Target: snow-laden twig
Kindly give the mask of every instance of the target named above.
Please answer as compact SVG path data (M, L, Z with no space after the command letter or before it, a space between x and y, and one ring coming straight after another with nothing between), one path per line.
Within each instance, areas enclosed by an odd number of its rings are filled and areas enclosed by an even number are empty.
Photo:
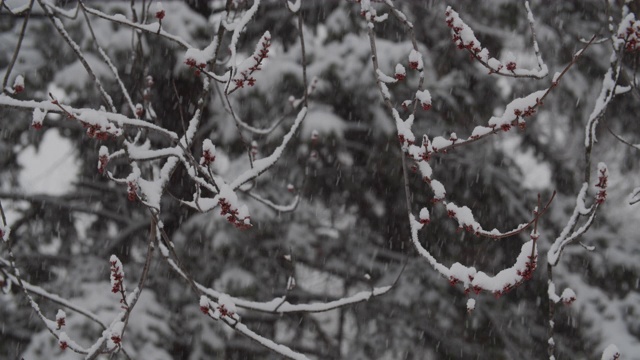
M274 149L274 150L268 157L253 161L253 168L246 171L241 174L230 183L231 188L235 190L239 188L240 186L257 177L266 171L275 164L275 163L280 157L300 125L307 115L307 108L303 107L298 113L296 119L288 132L284 136L280 145Z
M121 127L128 126L135 128L146 129L163 135L173 141L178 141L178 135L174 132L148 122L138 119L133 119L121 114L105 111L98 111L94 109L83 108L79 109L68 106L61 107L47 100L43 101L27 100L21 100L15 99L0 93L0 107L6 107L31 110L36 109L53 113L74 114L73 120L78 120L82 118L85 113L90 113L97 114L103 117L107 120Z
M233 75L229 81L232 83L227 88L225 94L229 95L246 85L250 87L254 86L257 80L251 76L256 72L262 70L264 60L268 58L269 49L271 45L271 34L267 30L259 40L255 48L254 53L244 60L233 69Z
M420 255L426 259L430 265L453 285L461 283L467 293L471 291L478 293L483 290L491 292L498 297L514 288L526 280L530 279L537 266L537 250L536 246L537 234L535 230L532 232L531 240L523 245L514 265L513 266L502 270L493 276L487 274L472 267L468 267L459 263L455 263L448 267L438 261L421 243L417 232L424 227L423 215L419 221L412 214L410 218L411 239L414 246ZM549 203L547 205L541 213L547 210Z
M558 262L563 251L566 246L575 241L589 229L595 218L597 208L600 207L598 203L593 204L590 208L585 208L584 205L588 188L588 184L584 183L576 199L576 204L572 215L559 236L556 239L550 248L547 255L547 260L551 266L555 266ZM579 216L587 216L585 223L575 231L574 230L578 223Z
M610 103L616 95L628 91L630 88L621 89L618 85L620 77L620 67L618 57L615 53L611 53L611 65L604 76L602 84L601 92L596 100L594 108L588 119L585 132L585 181L590 182L591 157L591 153L594 146L597 141L596 135L596 131L599 121L603 118Z
M16 16L20 16L25 15L31 11L31 8L28 2L20 5L18 5L12 8L5 0L0 0L0 11L1 13L2 9L6 9L10 14Z
M161 226L156 214L151 213L152 216L156 222L156 232L157 230L156 243L162 256L172 269L189 283L192 289L200 298L200 309L208 316L216 320L220 320L225 324L235 331L257 342L261 345L279 354L292 359L308 359L302 354L298 353L283 345L277 343L252 331L242 323L234 310L237 299L231 297L225 294L219 293L215 297L221 304L216 303L207 298L205 290L208 289L197 283L181 264L170 240L163 228ZM226 305L226 308L220 308L221 305Z
M287 358L298 360L308 360L309 358L303 354L294 351L290 348L282 344L278 344L271 340L258 334L251 330L245 325L242 323L236 323L233 328L238 332L265 347Z
M611 344L605 348L602 354L601 360L618 360L621 358L621 354L616 345L612 344Z
M235 77L237 71L236 63L237 45L240 35L245 28L247 24L253 17L257 11L260 4L260 0L254 0L252 5L236 22L228 24L223 22L222 25L229 31L233 31L229 46L230 56L229 62L233 68L232 72Z
M610 65L603 77L601 90L585 127L585 139L584 143L585 149L584 182L581 189L576 198L576 205L571 216L560 234L551 246L547 255L547 269L549 288L548 331L549 340L547 353L550 359L555 359L555 345L553 338L555 329L554 324L555 304L558 298L552 288L553 282L553 268L558 265L564 248L570 244L576 242L592 225L599 207L607 198L608 171L605 163L599 163L597 168L598 183L594 185L597 189L593 204L589 207L585 206L587 192L591 181L591 165L592 151L597 141L596 136L596 130L599 120L603 118L614 96L629 91L631 87L622 87L618 84L621 74L621 55L624 50L628 50L626 41L630 35L627 28L630 17L635 15L628 13L628 8L624 5L622 11L622 19L618 26L618 31L611 36L613 50L610 56ZM609 353L604 352L602 359L617 359L619 355L616 350ZM579 222L581 216L586 218L580 226ZM575 299L575 295L571 292L568 297ZM593 249L582 244L587 250ZM593 43L595 36L589 41ZM577 56L582 54L583 49Z
M219 190L217 195L212 198L204 197L199 197L195 198L191 201L181 201L182 204L189 206L199 211L207 212L224 203L230 206L232 216L234 211L240 209L240 204L236 203L237 199L235 193L241 186L257 177L271 168L277 162L280 157L305 117L307 112L307 108L302 108L298 114L288 133L283 136L282 143L267 157L253 161L253 167L245 171L239 175L229 183L219 177L212 178L216 183ZM236 220L244 221L244 216ZM226 196L224 195L222 189L225 189ZM229 211L222 211L226 215ZM206 186L205 182L201 184ZM234 215L233 219L237 219Z
M456 45L459 49L465 49L483 66L488 69L490 74L494 74L511 77L522 77L540 79L548 75L549 71L547 66L544 62L540 53L536 37L534 19L528 1L524 3L527 11L527 18L532 32L533 44L534 50L538 64L538 69L524 69L519 66L516 60L512 55L504 60L503 62L491 56L489 50L483 47L479 40L475 36L473 31L460 17L458 13L449 6L445 12L447 25L451 28L453 40Z
M287 346L277 343L272 340L258 334L250 329L241 322L240 318L236 312L236 307L233 301L230 297L225 295L217 299L218 303L209 299L205 295L201 295L199 304L201 311L211 318L217 321L220 320L229 326L235 331L258 343L262 346L270 350L287 358L297 360L309 360L304 354L297 352Z
M67 338L66 334L59 332L61 326L58 322L48 319L42 312L38 304L33 298L23 282L19 271L17 267L14 255L12 249L12 243L5 238L9 236L9 230L3 236L3 242L7 244L9 259L8 261L0 258L0 263L8 267L14 273L12 274L5 272L2 268L1 270L5 278L15 282L22 290L29 304L36 315L40 320L50 334L60 341L62 335L64 340ZM85 354L88 352L82 347L74 342L70 341L64 345L73 351L81 354ZM0 218L3 220L1 225L4 232L8 227L6 216L0 201Z
M547 67L542 58L538 43L537 38L533 13L530 8L529 1L525 1L525 5L527 12L527 18L529 22L532 38L533 47L536 57L540 71L546 71L548 73Z
M423 89L425 79L425 75L422 60L422 54L419 49L413 23L408 20L406 15L396 7L394 3L390 0L384 0L385 4L390 8L391 12L397 20L401 22L407 29L412 45L412 49L409 55L409 65L411 69L419 71L419 80L416 94ZM373 32L374 22L369 21L368 34L373 55L372 60L377 75L380 69L377 60L377 52L375 49L375 36ZM399 81L406 77L406 73L404 67L400 64L396 64L395 78ZM413 105L412 113L414 116L418 108L419 100L416 95L411 101ZM385 85L379 81L379 86L384 98L385 92ZM362 8L362 10L369 9L370 12L372 8ZM391 103L385 105L389 107Z
M20 285L18 278L12 274L8 273L4 273L7 275L7 279L15 285L23 287L27 291L52 302L65 307L73 311L86 317L97 324L105 330L106 326L96 314L80 306L76 305L60 296L52 293L38 286L31 284L22 279L22 285ZM0 264L6 267L10 267L10 263L7 259L0 258Z
M200 284L191 278L178 262L173 259L177 255L172 255L173 250L169 251L170 247L160 244L160 252L171 268L174 271L181 277L193 284L197 292L204 294L214 299L218 299L223 296L231 299L236 306L250 310L269 313L283 314L287 313L318 312L324 312L350 305L370 300L371 298L383 295L389 292L393 286L376 287L366 291L361 291L355 294L335 300L323 303L293 304L289 303L284 297L278 297L266 302L257 302L234 297L207 287Z

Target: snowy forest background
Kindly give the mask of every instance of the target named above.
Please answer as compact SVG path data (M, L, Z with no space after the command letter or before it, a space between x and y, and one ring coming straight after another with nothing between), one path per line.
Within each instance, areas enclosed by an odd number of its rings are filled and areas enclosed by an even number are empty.
M550 87L555 75L576 60L525 124L432 156L433 175L446 187L447 198L472 209L476 220L487 229L509 230L530 221L539 196L544 203L556 193L545 214L536 221L539 260L532 277L505 294L465 292L461 285L451 286L414 248L407 210L397 126L377 86L368 33L367 1L302 1L297 13L293 2L263 0L237 41L238 61L250 56L270 32L269 52L252 85L246 84L224 97L226 84L211 80L211 90L200 103L205 69L185 63L185 48L152 31L132 31L131 27L77 9L75 1L0 1L0 77L7 79L0 100L0 199L10 231L0 249L0 359L84 359L62 345L37 314L17 278L29 284L42 315L54 322L59 309L64 309L64 335L87 349L103 335L102 326L59 303L61 298L87 310L108 325L123 309L109 282L112 254L122 262L128 291L134 289L143 274L150 244L154 246L144 287L121 340L113 354L115 359L271 359L283 356L202 313L202 299L162 256L160 242L171 241L182 266L201 285L234 297L262 303L284 295L289 304L325 303L363 292L373 296L324 312L247 309L235 302L242 324L264 337L314 359L536 359L549 357L549 298L547 251L569 222L587 172L590 176L586 206L597 203L598 162L608 167L607 195L590 228L565 250L552 272L558 295L568 286L577 294L572 305L553 304L555 359L600 359L605 348L614 343L626 360L640 357L639 231L640 211L634 191L640 184L638 157L640 138L640 95L636 86L637 46L628 42L640 32L629 34L621 48L613 47L623 18L640 10L639 1L566 0L530 2L538 44L549 74L541 80L494 75L454 44L445 13L450 4L495 58L526 68L537 68L527 8L522 1L392 1L411 23L424 63L424 85L410 65L411 37L405 23L391 15L373 26L380 69L391 76L398 62L406 67L406 79L387 85L398 110L403 99L413 99L419 85L431 92L430 110L417 107L413 128L419 145L422 135L468 138L475 128L502 114L513 99ZM184 165L171 174L158 217L168 238L154 242L159 231L142 194L98 171L103 145L112 153L136 135L153 150L170 144L151 129L125 129L125 136L88 136L81 123L51 111L39 125L30 99L51 104L52 96L65 107L96 109L108 105L93 79L48 15L58 18L113 101L116 111L183 136L193 115L201 108L201 123L188 145L198 161L206 138L216 146L212 172L230 181L249 169L249 161L268 157L284 140L305 101L309 107L298 130L270 169L236 194L249 210L252 227L240 230L220 215L220 208L202 213L180 201L193 201L197 188ZM461 229L443 206L431 202L434 193L407 163L412 212L428 205L432 221L419 233L423 246L447 267L456 262L493 274L513 265L532 229L498 241ZM86 2L86 6L108 15L122 14L131 22L161 22L162 29L203 50L218 34L219 22L241 20L256 5L253 0L166 2ZM598 119L589 165L585 161L585 130L612 65L621 89ZM105 169L124 179L131 172L130 159L116 156ZM166 158L139 163L142 177L158 176ZM230 29L221 39L220 61L229 61ZM386 1L371 1L377 14L393 13ZM120 75L120 85L95 44L100 45ZM207 64L209 72L224 75L227 65ZM33 5L22 41L21 35L28 3ZM303 24L305 56L301 55L299 24ZM60 297L42 296L41 288Z

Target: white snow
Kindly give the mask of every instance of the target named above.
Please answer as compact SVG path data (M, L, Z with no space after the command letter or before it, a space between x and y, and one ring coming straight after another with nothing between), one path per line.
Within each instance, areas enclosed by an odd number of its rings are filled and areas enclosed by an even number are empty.
M574 291L570 288L565 288L560 297L564 303L565 303L569 304L575 300L576 300L577 297Z
M218 298L218 303L222 306L228 311L232 313L236 313L237 309L235 304L230 296L226 294L221 294Z
M382 93L384 99L389 100L391 99L391 96L389 90L387 86L384 82L380 82L380 89Z
M204 139L202 147L203 153L208 153L212 156L215 156L216 152L216 148L213 144L210 139Z
M476 300L471 298L467 300L467 302L466 306L468 311L473 311L475 308L476 304Z
M431 144L433 150L435 151L441 149L442 149L453 144L453 141L450 140L440 136L436 136L433 140ZM452 133L452 139L455 135L455 133ZM457 139L457 138L458 137L454 138Z
M66 314L63 310L59 309L56 314L56 322L64 321L66 318Z
M41 109L37 108L33 110L32 121L32 126L35 128L43 127L42 126L45 118L47 114L47 110L43 111Z
M377 69L377 75L379 80L383 83L393 83L397 82L397 79L394 78L385 74L379 69ZM391 98L388 96L384 97L387 98Z
M446 209L454 214L454 216L458 222L460 227L465 227L470 226L475 231L476 231L482 228L475 220L471 209L465 206L460 207L450 202L446 204Z
M490 133L494 130L493 129L489 127L480 126L476 126L473 130L470 136L470 138L480 137Z
M516 120L519 115L515 114L524 114L527 110L536 108L539 100L546 93L547 89L543 89L532 93L524 97L512 100L506 107L502 116L492 116L488 123L492 127L499 127L503 125L510 125L512 121Z
M201 295L199 302L200 309L204 312L206 308L207 312L210 308L210 302L207 296L203 295Z
M406 146L415 142L415 137L411 129L413 124L414 118L413 114L409 115L409 116L406 120L402 120L398 112L393 108L392 114L394 118L396 123L397 133L399 137L403 138L406 143L402 144L403 148L407 147Z
M299 11L301 3L301 0L295 0L295 1L293 4L291 1L287 1L287 5L290 11L294 13L296 13Z
M444 187L440 182L436 180L432 180L430 185L434 193L434 198L437 200L441 200L445 198L446 192L446 191Z
M20 92L20 91L24 90L25 85L24 81L24 77L21 75L17 75L14 81L13 88L16 92Z
M605 349L602 354L601 360L619 360L621 355L619 350L616 345L612 344L609 344Z
M424 65L423 62L422 54L414 49L413 48L410 52L409 57L409 63L411 67L419 71L421 71L422 70Z
M111 267L110 276L111 285L112 289L116 288L120 289L120 285L123 291L125 291L124 278L124 271L122 263L116 255L111 255L110 260ZM121 279L116 278L116 275L122 275Z
M429 91L427 90L418 90L416 93L416 98L420 101L423 106L427 105L431 105L431 95Z

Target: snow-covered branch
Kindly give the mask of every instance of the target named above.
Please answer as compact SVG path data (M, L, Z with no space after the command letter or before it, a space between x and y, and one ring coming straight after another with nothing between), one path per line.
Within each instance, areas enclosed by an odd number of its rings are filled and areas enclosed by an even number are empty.
M492 56L487 48L483 47L481 43L475 36L473 31L460 17L458 13L448 6L445 13L447 26L451 28L453 41L459 49L466 49L471 55L475 59L483 66L488 69L490 74L494 74L512 77L520 77L540 79L546 77L549 73L548 68L541 56L536 36L534 20L528 1L526 1L525 5L527 12L527 18L529 22L532 33L533 43L534 50L538 64L538 69L524 69L518 63L516 58L512 54L508 55L501 61Z

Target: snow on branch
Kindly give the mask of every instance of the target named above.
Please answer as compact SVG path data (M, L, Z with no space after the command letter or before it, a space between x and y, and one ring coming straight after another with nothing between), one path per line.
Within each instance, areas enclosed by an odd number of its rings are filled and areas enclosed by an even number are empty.
M502 115L492 117L488 122L488 126L479 126L473 129L468 139L460 139L454 132L447 138L439 136L431 139L424 134L421 145L416 144L416 137L412 130L417 105L421 105L424 110L430 110L432 101L430 93L422 88L421 80L414 99L402 102L403 108L408 109L409 104L414 103L414 111L405 118L401 117L392 102L392 96L387 85L405 78L404 67L397 66L395 78L387 75L379 68L375 37L373 30L375 23L372 19L376 14L369 2L362 1L361 7L368 24L368 31L376 82L382 98L395 123L401 150L406 156L402 156L402 163L405 193L413 243L419 254L425 258L437 272L449 280L451 284L462 283L466 293L472 290L478 292L485 290L499 296L531 277L537 265L537 255L536 242L538 238L537 225L540 216L546 212L554 196L543 209L536 207L532 220L508 232L501 232L495 229L490 231L484 230L475 219L471 209L446 201L446 190L443 184L433 177L433 170L429 162L434 154L441 153L445 154L449 149L473 142L502 131L509 131L515 126L525 130L525 118L534 115L538 107L542 106L543 101L558 84L560 80L594 41L595 36L576 54L565 68L554 76L549 87L511 101L506 107ZM412 213L410 188L407 176L405 157L413 161L412 170L420 172L421 176L431 189L433 193L432 203L436 205L441 203L445 206L448 216L458 223L459 228L475 234L495 239L513 236L532 226L531 240L523 245L514 265L492 276L455 262L450 268L442 264L419 242L418 230L433 221L427 208L421 208L419 220ZM446 11L447 25L452 28L454 40L460 49L467 49L477 59L494 73L514 77L544 78L547 74L548 70L541 57L536 39L533 16L527 2L526 7L539 69L535 70L521 69L513 59L504 64L489 55L488 49L482 47L470 28L462 20L457 12L448 7ZM414 47L409 56L409 68L419 70L422 78L423 66L422 57L414 41ZM412 31L412 25L403 13L396 9L391 1L385 1L399 21ZM603 199L607 192L601 192ZM469 309L476 308L474 303Z
M26 100L19 100L0 93L0 107L5 107L34 110L37 109L44 112L59 113L65 114L69 119L78 121L82 123L82 117L93 123L92 119L104 119L95 121L95 125L107 126L103 120L110 122L119 127L132 126L130 127L145 129L161 134L174 141L178 140L178 135L174 132L148 122L137 119L133 119L121 114L106 111L84 108L80 109L61 104L58 100L54 99L53 101L46 100L42 101ZM113 129L113 136L121 134Z
M225 216L228 221L240 228L246 228L250 226L250 218L248 210L246 206L239 203L238 198L235 192L243 185L259 176L273 166L278 160L307 114L307 107L301 109L290 129L284 136L280 145L267 157L253 161L252 167L239 175L229 183L217 176L211 177L216 186L214 192L218 194L212 198L200 197L196 195L192 201L180 201L185 205L202 212L207 212L218 206L221 206L221 215ZM277 210L278 205L273 204ZM281 209L287 211L287 207ZM199 179L192 177L195 181ZM199 182L203 185L207 184Z
M234 67L236 63L237 45L241 33L245 28L248 23L253 17L257 11L260 4L260 0L253 0L252 6L236 21L232 23L228 23L224 22L221 24L229 31L233 31L229 46L228 46L230 53L230 58L229 63ZM268 35L268 32L265 34Z
M355 294L324 303L292 304L286 301L286 297L278 297L266 302L259 302L247 300L231 296L222 292L203 286L189 276L172 257L169 250L165 245L161 243L160 248L162 256L169 265L179 276L192 283L196 287L198 291L214 299L218 299L223 298L228 299L238 307L261 312L281 314L288 313L313 312L324 312L340 308L345 306L370 300L371 298L383 295L389 292L393 286L376 287L366 291L361 291Z
M238 298L231 298L236 305L243 308L262 312L282 314L287 313L309 312L314 313L330 311L336 309L349 305L367 301L374 297L380 296L385 294L391 290L393 286L385 286L383 287L378 287L365 291L361 291L355 294L324 303L292 304L287 301L285 297L279 297L267 302L260 302L250 301ZM198 284L198 288L204 293L214 298L218 298L225 295L225 294Z
M484 290L493 293L497 298L508 292L533 276L533 273L537 266L537 258L536 237L532 237L532 239L522 245L520 252L513 266L502 270L494 276L489 275L472 267L468 267L456 262L449 267L447 267L438 261L420 242L418 232L423 227L423 223L417 220L412 215L411 220L411 239L419 254L426 259L433 268L449 281L452 286L461 283L466 293L473 291L477 294Z
M617 360L621 359L621 354L616 345L612 344L611 344L605 348L602 354L601 360Z
M413 115L409 115L407 119L403 120L395 109L392 109L392 114L396 121L398 136L403 152L415 162L413 169L420 172L424 181L430 186L434 196L431 202L444 204L449 217L454 219L458 222L459 228L474 234L496 239L508 237L518 234L533 224L544 211L535 214L534 218L527 223L522 224L515 229L504 233L496 229L489 231L485 230L474 218L472 210L465 206L459 206L445 200L446 191L442 183L434 178L432 168L429 164L432 154L437 153L442 148L450 147L457 141L457 137L451 137L447 140L439 136L432 141L424 134L421 146L415 146L415 136L411 129L413 122ZM491 127L486 129L501 127L508 130L513 122L518 122L521 116L530 116L535 106L539 106L541 97L545 95L548 90L542 90L533 93L526 97L514 100L508 105L503 116L499 117L492 117L489 122ZM492 132L488 129L487 134Z
M512 100L505 108L505 110L501 116L492 116L488 123L489 126L476 126L472 131L468 139L460 138L453 132L448 138L440 136L435 137L432 142L433 146L428 154L428 160L435 153L446 154L449 150L478 141L492 135L498 134L500 132L507 132L514 128L526 129L526 118L534 115L537 111L539 107L543 106L544 100L553 90L557 88L565 74L569 71L582 55L586 49L594 43L596 38L594 35L585 46L574 55L571 61L562 71L555 74L548 88L534 92L526 96ZM405 137L408 132L404 126L402 132Z
M220 296L217 303L209 299L204 295L200 297L200 310L206 315L215 320L220 320L231 327L237 332L243 335L278 354L290 359L301 360L309 360L304 354L299 353L284 345L278 344L271 340L258 334L250 329L240 321L240 318L236 312L236 307L231 298L227 296Z
M623 18L618 25L618 29L612 37L615 50L623 49L628 52L633 52L640 49L640 21L636 20L636 16L633 12L629 12L625 15L623 9Z
M553 338L554 332L554 323L555 303L562 301L566 304L576 300L576 296L572 289L566 289L560 297L555 292L555 286L553 282L553 269L558 265L565 247L577 241L593 224L597 211L607 198L607 193L609 172L607 166L601 162L597 164L597 172L598 182L594 184L595 194L592 204L586 207L587 193L591 183L591 161L593 149L597 141L596 136L596 130L599 120L603 118L615 95L621 94L629 91L632 86L619 86L620 76L622 72L622 51L636 51L636 35L640 28L635 21L635 16L625 4L622 8L622 19L618 26L618 31L611 36L613 47L609 60L610 64L603 78L601 91L595 102L594 108L588 118L585 128L585 143L584 183L576 198L576 204L572 214L560 234L552 244L547 254L548 294L549 301L548 314L548 355L550 359L554 359L555 345ZM602 353L602 359L620 359L620 354L615 345L611 345ZM588 246L578 243L589 251L595 250L593 246ZM609 130L620 142L627 143L615 134ZM574 59L582 54L584 49L574 55ZM611 25L609 30L613 31L616 27ZM589 42L594 43L595 35ZM580 223L581 218L585 219Z
M308 360L308 358L303 354L296 352L292 350L288 347L284 345L278 344L271 340L265 337L259 335L251 330L245 325L241 323L237 323L234 327L237 331L255 341L261 345L271 350L288 358L298 360Z
M585 207L586 198L589 187L589 183L585 182L576 198L576 205L570 218L561 233L556 239L550 248L547 255L548 262L550 266L556 266L563 251L566 246L574 242L588 230L594 221L599 206L603 204L607 195L606 191L608 186L608 169L604 163L598 163L598 183L594 185L597 189L594 202L589 208ZM578 221L582 217L587 217L582 225L578 227Z
M358 293L349 297L326 303L293 305L287 302L285 298L277 298L267 303L260 303L239 299L203 286L199 284L182 268L172 247L167 245L168 237L162 228L158 226L156 230L162 235L157 238L157 244L164 259L176 273L190 283L194 291L200 294L199 305L201 312L215 320L221 321L237 332L255 341L261 345L279 354L292 359L307 359L306 355L293 351L288 347L277 343L252 331L241 322L241 317L237 314L236 307L241 307L252 310L275 313L310 312L322 312L367 300L372 297L381 295L389 291L392 287L375 288L370 291ZM210 299L209 297L216 298L217 302Z
M604 115L609 104L612 100L619 92L617 90L620 73L620 68L616 63L618 62L614 56L612 65L605 74L603 79L601 91L597 99L593 110L589 117L587 124L587 130L585 133L585 147L590 149L597 140L595 132L598 122Z
M524 69L519 66L516 59L513 55L508 56L503 62L492 56L487 48L483 47L481 43L475 36L473 31L460 17L458 13L448 6L445 12L447 26L452 29L452 38L458 49L465 49L481 64L488 69L490 74L494 74L512 77L525 77L539 79L543 78L548 75L549 71L540 54L535 32L534 19L528 1L525 4L527 11L527 16L532 32L534 49L538 65L538 69Z
M549 281L548 288L548 294L549 300L555 303L563 302L565 305L569 305L576 300L576 295L573 290L569 288L565 288L565 289L560 296L557 295L555 285L553 281Z
M233 86L228 88L226 92L227 95L232 93L238 89L242 88L246 85L250 87L254 86L257 80L252 76L254 72L261 70L264 60L268 57L269 49L271 45L271 35L267 30L260 39L252 55L241 62L234 70L234 75L230 80L233 84Z
M280 145L274 149L274 151L267 157L257 160L253 162L253 168L250 169L241 174L229 184L234 191L247 182L255 178L266 171L275 164L282 154L284 150L302 122L305 118L307 114L307 108L303 107L299 112L293 124L288 132L284 136Z
M7 280L15 285L23 288L27 291L72 310L86 317L105 329L106 325L102 322L98 316L89 310L77 305L58 295L52 293L39 286L33 285L21 279L22 284L20 284L16 276L9 273L4 273ZM0 264L4 267L10 267L10 262L7 260L0 257Z

